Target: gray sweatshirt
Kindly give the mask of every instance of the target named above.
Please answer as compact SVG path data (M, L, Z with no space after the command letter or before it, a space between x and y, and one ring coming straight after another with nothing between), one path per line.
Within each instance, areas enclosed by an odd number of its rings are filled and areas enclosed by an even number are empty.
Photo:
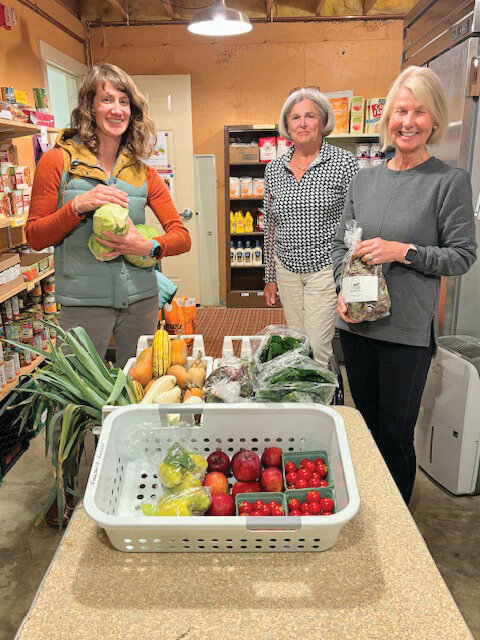
M391 299L391 311L389 316L375 321L352 324L337 318L337 327L369 338L416 346L430 345L432 323L436 334L436 320L441 275L461 275L467 271L476 259L476 246L471 187L468 173L464 169L454 168L431 156L427 161L412 169L401 171L390 170L385 163L377 167L361 170L350 183L343 215L332 246L332 260L337 287L341 284L342 262L347 250L344 242L345 224L353 217L363 229L363 240L379 237L385 240L414 244L419 251L411 266L396 262L383 264L383 269Z

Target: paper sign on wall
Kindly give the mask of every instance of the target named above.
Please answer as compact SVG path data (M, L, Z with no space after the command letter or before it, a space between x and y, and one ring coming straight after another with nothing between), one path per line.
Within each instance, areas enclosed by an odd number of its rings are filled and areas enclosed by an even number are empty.
M146 160L146 164L154 166L170 167L168 155L168 148L169 136L172 137L172 132L162 131L156 131L156 138L151 156Z
M157 169L157 172L162 179L163 179L166 184L168 188L173 201L175 201L174 179L174 175L172 171L168 171Z

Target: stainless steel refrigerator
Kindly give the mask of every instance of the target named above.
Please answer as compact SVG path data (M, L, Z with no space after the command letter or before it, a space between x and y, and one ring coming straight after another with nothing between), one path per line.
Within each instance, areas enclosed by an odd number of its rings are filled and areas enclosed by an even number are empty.
M480 0L420 0L405 17L403 51L403 68L412 65L423 65L431 67L440 77L446 92L449 112L449 124L447 136L441 145L431 148L432 154L451 165L464 168L471 174L476 221L477 240L480 248L480 125L479 116L480 74ZM444 335L463 334L480 338L480 260L477 261L468 273L460 277L449 277L442 280L441 297L439 317L440 333Z

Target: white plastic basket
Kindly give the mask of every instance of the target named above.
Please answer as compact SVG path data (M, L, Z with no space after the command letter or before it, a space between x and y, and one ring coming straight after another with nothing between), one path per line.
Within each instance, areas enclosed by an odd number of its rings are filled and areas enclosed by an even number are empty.
M330 548L335 542L341 527L355 515L359 508L359 497L343 421L335 411L319 405L259 404L235 404L198 407L175 405L122 407L108 415L103 425L84 498L85 512L105 530L113 546L125 552L159 551L168 552L268 552L321 551ZM155 457L159 463L168 449L176 440L206 456L219 447L231 456L241 448L256 450L261 454L265 447L275 445L287 451L324 449L328 452L335 480L335 495L336 511L332 516L284 517L214 517L208 516L172 517L144 516L141 509L141 501L160 497L162 491L155 474L150 471L144 457ZM190 416L203 411L203 425L186 429L166 428L165 414L177 412ZM141 434L147 434L136 440L134 452L129 441L128 452L125 443L134 429L138 431L142 424Z

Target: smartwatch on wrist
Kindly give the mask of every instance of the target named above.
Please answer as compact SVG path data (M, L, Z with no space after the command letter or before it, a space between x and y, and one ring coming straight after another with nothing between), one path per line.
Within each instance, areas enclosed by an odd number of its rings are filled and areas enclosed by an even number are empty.
M152 242L153 242L153 246L150 253L150 257L154 257L158 259L160 256L162 250L160 244L157 240L153 239Z
M404 260L405 264L409 265L413 263L417 256L418 251L416 247L413 245L409 245L409 247L406 252L404 258Z

